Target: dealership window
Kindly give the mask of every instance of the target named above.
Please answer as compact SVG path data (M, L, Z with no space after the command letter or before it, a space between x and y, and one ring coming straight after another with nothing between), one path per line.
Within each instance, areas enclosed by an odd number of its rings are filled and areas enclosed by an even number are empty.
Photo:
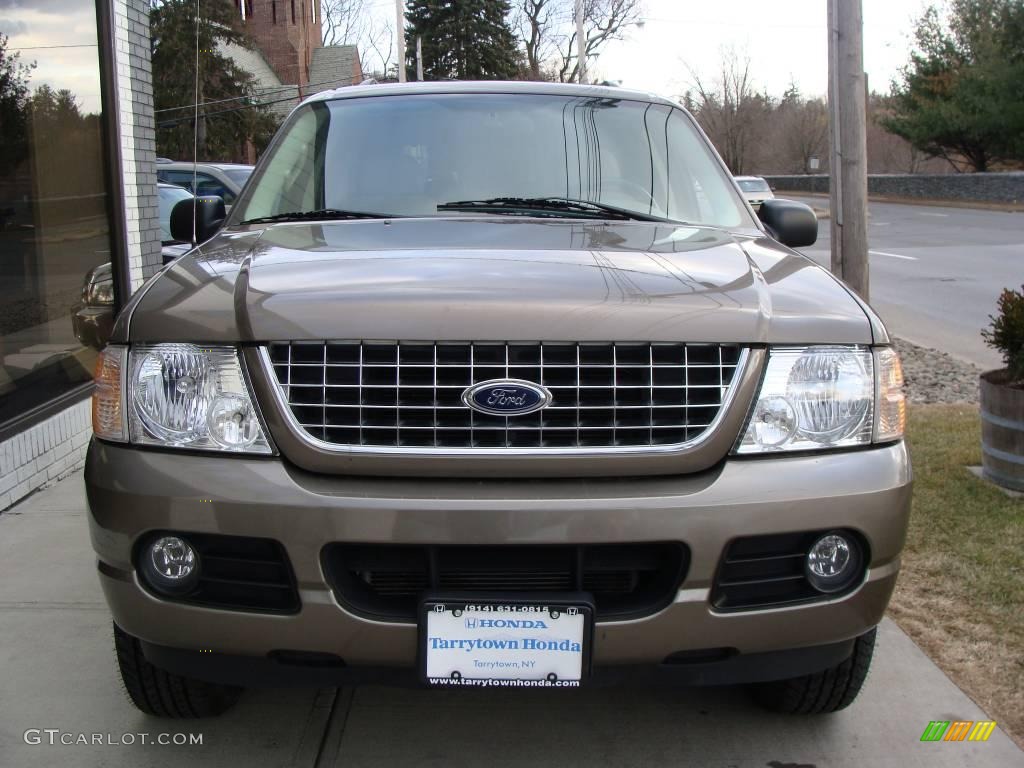
M105 182L98 40L94 0L66 0L32 6L22 22L0 28L0 296L0 431L41 407L80 392L90 380L96 352L77 340L73 324L87 272L111 260L110 196Z

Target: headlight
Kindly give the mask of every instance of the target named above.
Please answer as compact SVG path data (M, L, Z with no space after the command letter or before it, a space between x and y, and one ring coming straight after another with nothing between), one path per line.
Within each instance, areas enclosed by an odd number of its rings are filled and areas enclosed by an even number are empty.
M94 268L87 273L82 292L82 303L87 306L112 306L114 302L114 287L111 266L108 262Z
M128 396L129 434L132 443L192 449L219 450L267 454L271 451L242 373L236 350L229 347L203 347L187 344L160 344L132 347L129 362Z
M775 348L770 350L766 372L745 431L735 451L741 454L780 451L826 449L862 445L871 443L874 425L875 395L874 356L869 348L857 346L814 346L799 348Z
M91 306L112 306L114 303L114 288L112 280L107 280L100 282L92 283L87 286L84 298L84 303Z

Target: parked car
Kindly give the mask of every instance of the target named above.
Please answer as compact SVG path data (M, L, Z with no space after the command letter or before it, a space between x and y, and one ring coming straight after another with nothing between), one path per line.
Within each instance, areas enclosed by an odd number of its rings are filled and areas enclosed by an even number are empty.
M159 158L157 164L157 175L160 182L175 185L200 196L220 196L229 210L245 185L253 170L251 165L227 163L202 163L196 164Z
M298 682L319 686L375 680L442 686L568 687L627 679L691 684L748 683L771 709L803 713L838 711L861 690L900 563L912 489L899 361L879 316L832 275L790 248L812 245L818 233L813 211L798 202L766 199L756 219L692 117L674 102L619 88L563 84L435 82L346 88L310 97L290 115L227 218L221 202L181 203L172 212L171 232L198 230L202 244L163 272L122 311L98 366L85 479L100 582L113 615L117 658L128 695L142 712L178 718L218 714L247 686Z
M737 176L735 179L746 199L755 210L766 200L774 199L774 195L768 183L764 178L755 176Z
M114 320L114 284L111 264L107 262L89 271L84 278L81 300L72 310L72 322L74 335L83 345L100 350L110 337ZM191 241L179 241L170 233L170 219L174 206L183 201L192 200L193 196L188 190L170 184L158 183L157 188L163 264L168 263L188 252L192 246Z

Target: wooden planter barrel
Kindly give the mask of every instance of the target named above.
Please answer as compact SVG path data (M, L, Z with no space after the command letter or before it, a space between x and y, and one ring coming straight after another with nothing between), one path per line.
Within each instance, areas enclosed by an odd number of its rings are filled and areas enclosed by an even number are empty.
M982 426L983 475L1003 487L1024 492L1024 389L1006 386L1007 378L1005 369L983 373L980 378L980 399Z

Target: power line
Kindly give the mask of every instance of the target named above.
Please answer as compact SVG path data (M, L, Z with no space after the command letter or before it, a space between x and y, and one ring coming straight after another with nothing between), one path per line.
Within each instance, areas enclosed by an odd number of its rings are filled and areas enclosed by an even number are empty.
M205 112L201 115L204 119L219 115L227 114L274 104L298 100L298 96L290 96L274 100L256 103L210 112ZM191 122L194 119L191 115L186 117L174 118L157 123L157 128L164 128L183 123Z
M285 85L263 89L256 96L261 97L266 95L293 89L297 92L301 90L323 86L329 86L331 85L340 86L341 81L335 79L316 83L308 83L302 86L296 84L290 85ZM211 101L206 101L199 105L205 108L205 106L253 98L245 94L239 96ZM181 110L186 109L194 109L194 104L190 103L184 105L173 107L163 108L154 111L154 115L164 112Z
M97 48L96 42L91 44L78 44L56 45L31 46L21 47L13 47L9 50L16 51L47 50L56 49L85 48Z

